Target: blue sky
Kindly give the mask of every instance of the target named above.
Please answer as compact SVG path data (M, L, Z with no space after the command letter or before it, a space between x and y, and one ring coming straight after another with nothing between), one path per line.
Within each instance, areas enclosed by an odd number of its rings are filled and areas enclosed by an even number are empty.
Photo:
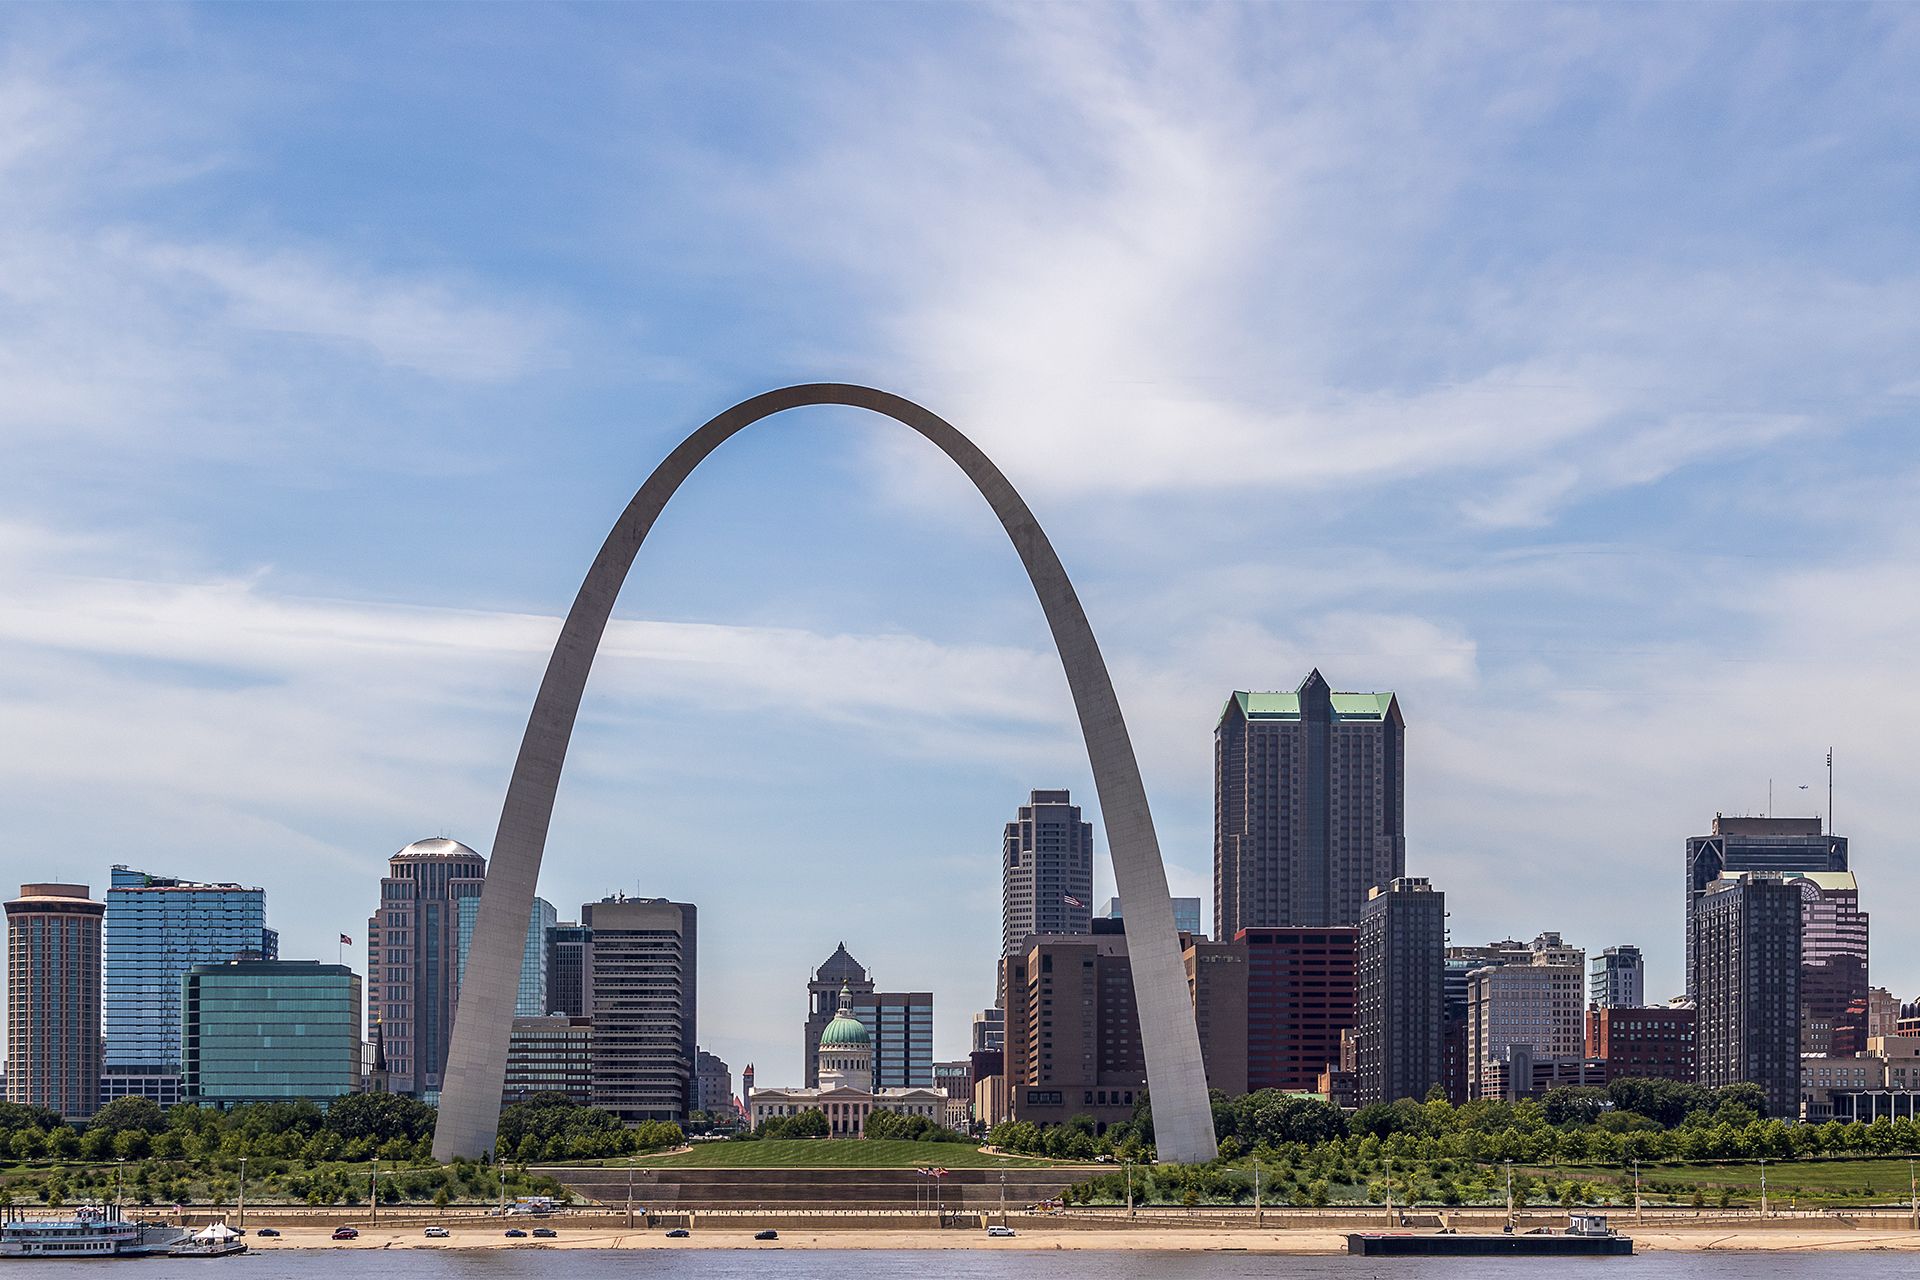
M1920 996L1912 826L1920 487L1920 23L1911 7L288 6L9 8L0 32L0 875L104 882L110 863L263 883L289 955L331 955L336 932L361 937L383 859L411 839L445 832L484 850L556 621L620 506L677 438L737 398L792 380L864 380L920 399L974 436L1027 495L1079 586L1130 715L1176 891L1210 896L1211 726L1232 688L1290 688L1315 664L1340 688L1398 690L1408 722L1409 869L1446 889L1458 941L1558 930L1588 948L1639 942L1659 996L1680 988L1679 849L1719 811L1812 810L1836 749L1839 821L1873 912L1875 981ZM566 915L611 888L691 899L702 906L702 1041L772 1083L798 1079L805 972L843 939L885 987L935 990L944 1057L992 991L999 827L1032 786L1091 787L1039 613L988 511L926 446L848 414L814 410L732 441L675 500L630 581L577 734L541 887Z

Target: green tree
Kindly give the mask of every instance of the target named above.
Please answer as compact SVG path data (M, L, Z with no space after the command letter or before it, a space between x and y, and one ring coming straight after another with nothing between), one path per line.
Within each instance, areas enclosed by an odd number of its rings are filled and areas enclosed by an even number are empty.
M148 1098L128 1096L116 1099L105 1104L88 1121L88 1131L98 1130L115 1135L127 1131L137 1131L149 1135L163 1131L168 1127L168 1116L157 1104Z

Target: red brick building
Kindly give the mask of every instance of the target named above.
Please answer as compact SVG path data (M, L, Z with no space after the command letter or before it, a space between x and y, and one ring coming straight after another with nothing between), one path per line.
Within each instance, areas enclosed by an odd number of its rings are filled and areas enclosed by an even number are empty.
M1234 939L1245 946L1247 959L1247 1084L1250 1091L1269 1088L1297 1092L1316 1091L1322 1073L1340 1061L1341 1034L1356 1024L1357 928L1348 927L1262 927L1241 929Z
M1587 1057L1606 1060L1607 1079L1641 1078L1693 1082L1697 1079L1696 1012L1693 1008L1664 1006L1647 1008L1594 1008L1587 1011Z

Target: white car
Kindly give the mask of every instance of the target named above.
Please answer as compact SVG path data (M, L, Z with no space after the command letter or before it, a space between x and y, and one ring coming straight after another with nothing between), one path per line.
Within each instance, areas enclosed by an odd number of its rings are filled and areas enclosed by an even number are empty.
M450 1232L447 1228L440 1226L430 1226L425 1229L425 1236L428 1238L450 1238Z
M1004 1225L995 1224L986 1227L986 1233L989 1237L998 1238L1012 1238L1017 1234L1012 1228Z

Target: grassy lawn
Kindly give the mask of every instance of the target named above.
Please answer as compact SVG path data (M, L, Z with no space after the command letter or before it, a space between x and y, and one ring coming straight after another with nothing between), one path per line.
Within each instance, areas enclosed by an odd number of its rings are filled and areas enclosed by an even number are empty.
M1063 1162L984 1154L971 1144L876 1140L799 1139L701 1144L686 1152L637 1160L641 1168L664 1165L719 1168L832 1167L863 1168L906 1168L928 1165L951 1168L1047 1166Z
M1801 1206L1852 1205L1907 1203L1910 1193L1909 1166L1906 1157L1866 1158L1767 1162L1766 1181L1770 1203L1783 1207L1791 1201ZM1642 1165L1642 1186L1650 1202L1688 1203L1696 1187L1705 1192L1709 1204L1717 1204L1722 1189L1731 1191L1735 1204L1758 1205L1761 1179L1760 1166L1752 1161L1720 1164ZM1550 1170L1529 1170L1550 1177L1588 1180L1607 1188L1619 1188L1619 1198L1631 1200L1632 1174L1617 1167L1557 1166Z

